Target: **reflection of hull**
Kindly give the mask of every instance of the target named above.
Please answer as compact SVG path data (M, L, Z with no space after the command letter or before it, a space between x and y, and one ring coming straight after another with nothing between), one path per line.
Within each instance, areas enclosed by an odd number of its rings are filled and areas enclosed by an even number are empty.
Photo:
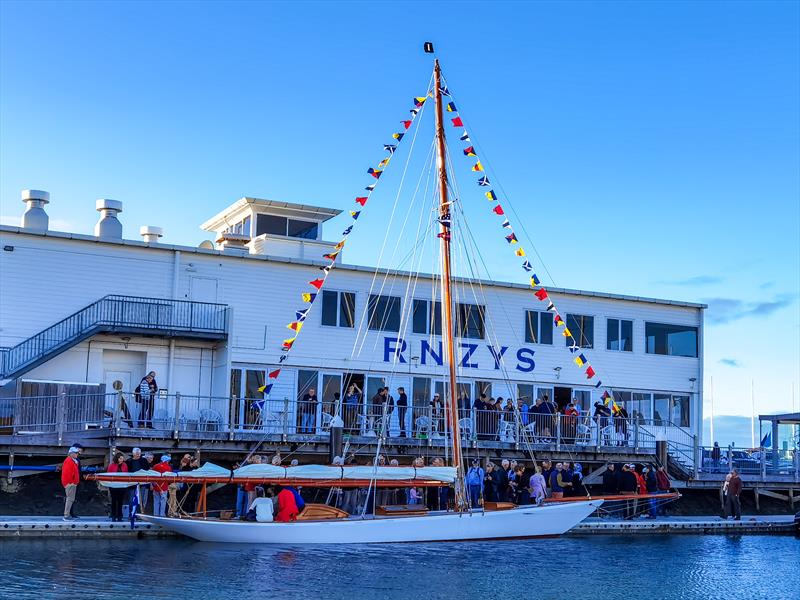
M465 513L434 513L422 516L361 518L283 523L261 523L192 519L181 519L140 515L144 520L201 541L214 542L282 544L382 543L481 540L545 537L563 534L583 520L602 504L602 499L540 506L525 506L503 511Z

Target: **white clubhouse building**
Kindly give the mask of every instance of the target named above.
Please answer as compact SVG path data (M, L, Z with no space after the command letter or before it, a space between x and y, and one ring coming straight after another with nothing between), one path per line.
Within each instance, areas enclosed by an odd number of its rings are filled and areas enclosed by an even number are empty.
M97 201L101 217L94 236L51 231L44 211L49 195L28 189L22 194L29 207L21 227L0 226L0 395L7 397L55 394L64 389L111 390L116 386L130 392L146 372L155 371L163 393L215 399L220 414L228 419L230 398L259 398L268 373L277 367L282 339L292 336L286 326L303 306L300 297L337 241L323 241L323 223L339 214L338 210L244 197L201 225L215 235L216 243L192 247L162 244L159 228L142 227L143 240L124 239L116 216L122 207L114 201ZM404 387L416 406L426 405L434 391L444 392L440 344L430 306L432 285L417 285L412 298L406 293L408 273L393 272L380 293L370 291L375 269L342 263L337 266L317 299L270 398L294 400L306 388L315 386L324 402L353 380L370 396L379 386ZM571 329L582 329L587 354L630 411L690 428L698 437L702 432L703 304L548 288ZM482 282L486 306L456 306L465 323L459 329L460 384L472 399L482 390L493 396L534 398L546 394L560 404L577 397L588 409L602 394L574 363L561 335L553 335L552 317L525 285ZM359 352L352 351L360 330L363 337ZM369 305L369 319L360 319Z

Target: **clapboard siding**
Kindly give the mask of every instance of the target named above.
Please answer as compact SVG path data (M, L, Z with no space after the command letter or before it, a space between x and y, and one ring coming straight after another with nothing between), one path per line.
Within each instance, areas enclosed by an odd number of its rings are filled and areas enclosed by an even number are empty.
M305 308L300 293L313 290L307 282L323 274L316 266L252 257L238 257L177 247L95 242L85 239L35 235L6 228L0 231L0 243L15 247L13 252L0 252L0 346L13 345L105 295L118 294L171 298L177 250L181 252L176 285L178 299L193 299L192 277L217 280L217 301L232 307L227 361L236 365L277 366L282 340L293 334L285 325L294 319L295 310ZM644 326L646 321L699 326L702 357L702 307L569 293L553 293L553 298L563 317L570 313L594 316L594 348L585 352L604 384L627 389L700 393L702 385L692 386L691 377L702 383L702 359L645 354ZM454 294L464 302L486 304L489 340L464 340L480 346L474 357L480 368L459 369L461 376L471 379L558 384L592 389L596 379L587 382L583 369L577 367L556 330L553 346L524 343L524 311L546 309L530 289L492 285L475 288L458 282ZM384 362L384 339L399 334L368 331L362 319L374 273L339 266L332 272L325 289L356 292L356 329L321 326L321 300L314 305L285 367L323 369L334 371L379 372L390 377L391 384L409 387L413 376L443 377L442 368L410 359L420 355L420 343L428 337L411 333L410 319L402 336L408 345L402 365ZM177 353L172 391L200 394L227 389L225 382L210 383L211 355L200 361L197 347L187 354ZM72 380L86 376L89 381L102 381L102 370L93 359L86 370L87 347L83 344L33 371L38 375ZM412 292L404 275L376 278L375 291L383 287L383 294L401 296L408 309L413 298L430 299L433 286L430 280L421 278ZM633 320L633 352L606 351L606 318ZM149 340L148 368L166 371L166 341L158 348ZM532 349L536 368L527 374L516 369L518 348ZM499 370L486 345L510 347ZM287 377L273 391L278 395L294 395L296 382ZM83 356L83 372L76 375L78 356ZM105 345L119 344L119 340L107 335ZM363 328L357 342L359 323ZM562 367L557 377L555 367Z

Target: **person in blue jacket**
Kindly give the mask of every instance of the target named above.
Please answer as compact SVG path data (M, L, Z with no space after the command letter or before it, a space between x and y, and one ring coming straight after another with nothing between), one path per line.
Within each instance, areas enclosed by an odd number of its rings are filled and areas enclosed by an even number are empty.
M483 495L484 491L485 470L481 468L479 459L475 459L467 473L466 478L466 482L470 500L470 506L476 509L480 504L480 499Z

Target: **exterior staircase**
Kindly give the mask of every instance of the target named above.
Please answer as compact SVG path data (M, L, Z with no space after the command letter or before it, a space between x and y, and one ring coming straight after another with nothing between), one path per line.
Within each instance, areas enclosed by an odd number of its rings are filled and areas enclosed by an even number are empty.
M227 338L228 305L168 299L114 295L109 295L102 298L14 346L9 348L0 348L0 385L25 373L92 336L102 333L127 333L139 335L220 340Z

